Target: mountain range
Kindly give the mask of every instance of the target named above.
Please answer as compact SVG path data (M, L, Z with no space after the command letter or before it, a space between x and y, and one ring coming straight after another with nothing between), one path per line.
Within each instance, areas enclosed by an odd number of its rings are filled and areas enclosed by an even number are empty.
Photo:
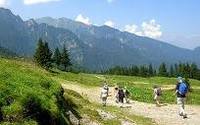
M150 63L154 65L154 66L158 66L161 62L165 62L169 64L180 62L196 62L200 67L200 47L193 50L177 47L164 42L146 37L139 36L126 32L121 31L107 26L102 26L88 25L65 18L54 19L50 17L45 17L37 19L32 19L24 21L18 16L14 15L9 9L0 8L0 47L6 48L15 53L21 56L26 56L30 57L33 56L37 43L37 39L41 38L47 41L52 49L52 50L58 47L60 48L64 45L69 49L71 58L73 62L81 66L91 70L102 70L118 65L123 66L148 64Z

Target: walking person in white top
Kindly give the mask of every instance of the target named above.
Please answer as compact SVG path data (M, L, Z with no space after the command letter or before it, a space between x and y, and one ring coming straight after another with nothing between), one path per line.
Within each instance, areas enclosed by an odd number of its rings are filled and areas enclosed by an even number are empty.
M106 106L108 96L109 92L109 89L107 84L105 83L101 91L100 97L102 100L103 107L104 106Z

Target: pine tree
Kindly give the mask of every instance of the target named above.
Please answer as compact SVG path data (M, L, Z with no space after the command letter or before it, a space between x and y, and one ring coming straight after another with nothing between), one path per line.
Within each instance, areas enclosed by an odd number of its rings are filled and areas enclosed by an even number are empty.
M174 70L175 77L176 75L177 77L179 73L178 70L178 64L175 64L174 67L175 72Z
M50 50L47 42L44 42L44 52L45 54L44 57L45 55L44 66L47 70L48 69L52 67L52 54L51 50Z
M149 71L149 76L153 76L154 73L153 70L152 64L150 64L148 70L149 70L148 73Z
M140 76L144 77L145 75L145 67L144 66L140 66L139 71L139 76Z
M179 63L178 68L178 74L179 76L183 76L184 74L183 75L184 69L184 65L181 63Z
M59 49L57 48L56 48L53 55L53 60L57 67L59 67L61 63L61 54Z
M167 67L166 69L166 64L164 63L162 63L159 68L159 75L162 76L167 77L168 76Z
M44 44L41 38L38 40L38 42L35 54L34 55L34 59L36 63L42 67L44 67L45 63L45 55L44 48Z
M138 76L139 74L139 70L138 66L132 66L131 71L131 75L134 76Z
M148 69L146 66L140 66L139 73L140 76L144 77L148 77L149 76Z
M184 76L185 78L189 78L191 74L191 70L190 65L189 63L186 63L184 69Z
M172 64L170 67L170 75L169 73L170 77L173 77L175 74L174 68Z
M154 76L157 76L157 70L155 68L154 72Z
M71 64L68 51L64 45L63 48L61 56L61 63L64 67L65 72L66 71L68 66L72 65Z
M51 68L52 64L51 66L52 63L51 58L52 54L48 46L48 43L47 42L43 42L42 39L39 39L36 51L34 55L34 59L37 64L42 67L46 69L47 69Z
M198 78L197 73L198 75L198 68L196 64L194 63L192 63L191 66L191 78L195 78L193 79Z

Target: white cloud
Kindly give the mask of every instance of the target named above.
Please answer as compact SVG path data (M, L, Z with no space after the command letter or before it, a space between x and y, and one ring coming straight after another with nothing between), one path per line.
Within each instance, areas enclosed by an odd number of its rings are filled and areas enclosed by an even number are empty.
M153 19L148 22L143 22L142 25L143 35L149 37L154 38L158 38L162 36L162 33L160 29L160 25L155 23L157 22Z
M23 0L24 4L27 5L37 4L42 3L55 2L60 1L62 0Z
M0 0L0 7L4 7L8 4L8 0Z
M75 21L83 23L89 25L91 24L89 17L85 17L81 14L80 14L76 17Z
M141 36L142 36L142 32L141 31L137 31L138 27L137 25L133 24L131 25L126 25L124 31L135 34Z
M158 23L157 25L156 21L153 19L148 22L143 22L140 29L138 29L138 26L134 24L130 25L126 25L124 31L135 34L140 36L144 36L152 38L158 38L162 36L162 32L160 28L161 27Z
M115 23L113 21L109 20L105 22L104 25L114 28L115 27Z

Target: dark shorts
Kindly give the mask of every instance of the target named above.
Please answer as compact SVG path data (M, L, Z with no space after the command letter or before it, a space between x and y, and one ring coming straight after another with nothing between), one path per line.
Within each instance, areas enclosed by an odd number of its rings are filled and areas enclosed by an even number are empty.
M124 103L124 98L119 98L119 102L121 103Z

